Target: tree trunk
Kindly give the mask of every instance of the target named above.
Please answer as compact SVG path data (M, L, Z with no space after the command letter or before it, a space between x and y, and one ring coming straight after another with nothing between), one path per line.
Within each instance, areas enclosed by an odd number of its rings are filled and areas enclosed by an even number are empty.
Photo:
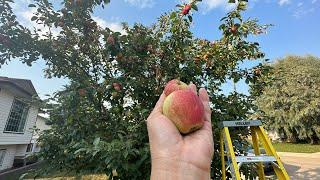
M292 136L288 136L287 141L287 142L292 143L296 143L297 142L297 138L295 136L291 135Z
M294 143L296 143L298 139L297 137L297 133L295 129L290 129L290 133L291 132L289 136L288 134L287 142Z
M314 145L319 143L319 139L314 131L313 132L313 133L311 137L310 138L310 144Z

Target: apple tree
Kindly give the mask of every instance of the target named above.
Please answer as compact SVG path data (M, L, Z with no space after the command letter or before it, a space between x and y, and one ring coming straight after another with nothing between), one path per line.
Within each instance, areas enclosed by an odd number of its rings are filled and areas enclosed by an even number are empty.
M12 0L1 0L0 5L1 22L0 37L0 64L8 63L12 60L18 60L30 66L41 57L46 63L45 73L47 78L56 77L68 78L70 82L65 88L49 98L45 108L50 115L49 123L53 129L44 132L40 139L42 146L41 157L47 162L49 170L73 171L77 173L104 173L115 179L148 179L150 172L150 157L147 130L145 121L159 97L167 81L177 78L185 82L191 81L199 87L204 87L208 90L211 101L213 126L215 143L215 153L213 158L211 175L213 179L221 179L219 148L219 133L218 122L225 120L241 120L248 119L253 110L253 96L241 94L235 91L230 94L223 94L221 86L228 81L238 82L242 80L249 84L254 84L259 76L268 71L260 71L261 64L251 69L243 69L237 66L245 60L263 60L264 56L257 42L248 41L248 37L264 33L269 25L260 25L256 19L243 19L242 14L246 9L247 2L239 1L233 10L228 13L220 21L221 38L214 41L195 37L189 29L193 20L192 15L198 10L197 5L201 0L194 0L187 4L178 5L176 9L161 15L153 25L147 26L140 24L128 25L123 23L124 33L114 32L107 28L100 27L92 18L92 13L97 6L103 7L108 4L109 0L86 1L82 0L63 0L61 8L54 7L48 0L36 0L28 6L36 10L31 20L44 26L47 30L43 32L37 29L30 30L19 23L12 11L11 4ZM234 139L242 140L249 132L237 130L233 132ZM246 149L246 144L239 144L240 150L236 152L240 154ZM251 174L250 170L245 170L244 174Z

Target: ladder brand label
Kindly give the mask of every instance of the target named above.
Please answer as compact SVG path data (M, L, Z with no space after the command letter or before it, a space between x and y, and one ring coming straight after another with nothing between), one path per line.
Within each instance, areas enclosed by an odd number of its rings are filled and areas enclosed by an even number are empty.
M243 121L245 122L235 122L236 125L249 125L251 123L247 121L248 122Z

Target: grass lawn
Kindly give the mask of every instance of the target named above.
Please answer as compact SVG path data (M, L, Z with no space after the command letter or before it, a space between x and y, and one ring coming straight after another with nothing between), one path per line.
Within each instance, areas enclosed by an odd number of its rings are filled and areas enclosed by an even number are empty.
M108 177L105 175L84 175L82 176L62 176L50 177L46 177L36 178L36 180L108 180ZM33 180L33 178L28 179L27 177L26 180Z
M36 178L36 180L107 180L110 178L104 174L98 174L80 175L75 175L75 173L57 172L53 172L51 173L46 175L42 175L42 176ZM33 175L34 175L31 171L31 173L24 178L24 179L29 180L34 180Z
M272 143L277 152L287 152L304 153L311 153L320 152L320 145L301 144L286 143Z

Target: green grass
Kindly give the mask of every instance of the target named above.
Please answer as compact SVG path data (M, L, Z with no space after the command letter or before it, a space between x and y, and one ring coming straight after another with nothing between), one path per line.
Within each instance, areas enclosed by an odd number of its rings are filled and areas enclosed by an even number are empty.
M96 174L86 175L75 175L59 173L57 174L55 174L43 176L37 177L36 180L106 180L110 179L107 177L109 176ZM29 180L33 180L34 179L32 175L30 176L31 175L27 176L23 179Z
M320 152L320 145L301 144L285 143L273 143L273 145L277 152L287 152L304 153L311 153Z
M63 170L61 171L50 168L50 164L43 162L40 167L35 168L25 172L23 173L26 173L23 177L24 180L75 180L109 180L109 176L103 173L88 173L82 172L84 173L79 173L72 171L67 171ZM113 176L118 176L116 169L112 171ZM17 178L11 179L8 180L16 180L18 179L21 174ZM47 169L48 170L50 171L48 173ZM2 180L1 177L0 180Z

